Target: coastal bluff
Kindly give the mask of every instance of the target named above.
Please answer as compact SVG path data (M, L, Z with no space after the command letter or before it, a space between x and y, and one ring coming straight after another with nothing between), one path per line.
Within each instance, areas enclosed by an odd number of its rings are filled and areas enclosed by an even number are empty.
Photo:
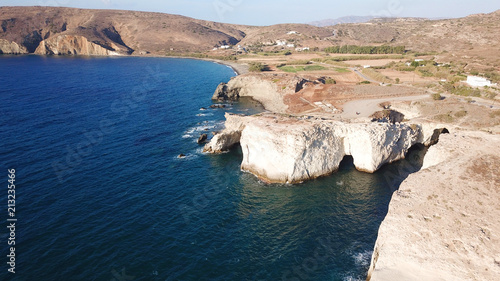
M423 280L435 281L442 280L497 280L500 275L500 225L498 221L500 210L498 199L500 188L500 174L498 170L500 163L500 136L478 131L455 131L441 136L438 143L430 147L424 158L422 169L408 177L393 195L389 207L388 213L380 227L367 280L373 281L402 280L414 281Z
M0 39L0 54L26 54L28 53L27 49L23 46L13 41L12 42L8 40L2 39Z
M302 90L305 86L310 81L304 78L295 75L279 74L270 74L261 73L255 74L242 75L234 77L227 83L220 83L215 92L211 100L220 101L232 101L236 100L240 97L250 97L264 105L267 110L278 113L286 113L289 106L284 103L284 96L296 93ZM287 86L279 86L283 84ZM275 82L280 81L280 84Z
M277 114L267 113L253 116L243 116L226 114L225 129L214 136L203 150L208 153L219 153L228 150L239 142L243 153L242 170L250 172L266 182L273 183L297 183L330 174L338 170L341 161L347 156L352 156L357 170L372 173L378 170L382 165L403 159L410 148L415 144L432 142L433 130L427 130L419 125L400 123L395 124L374 122L368 123L346 123L322 118L304 117L294 117Z
M42 41L35 51L35 54L46 55L91 55L104 56L119 55L126 52L124 51L116 51L121 49L116 44L110 43L110 46L102 46L90 41L85 37L81 36L65 35L60 35L58 36L54 36L48 39Z

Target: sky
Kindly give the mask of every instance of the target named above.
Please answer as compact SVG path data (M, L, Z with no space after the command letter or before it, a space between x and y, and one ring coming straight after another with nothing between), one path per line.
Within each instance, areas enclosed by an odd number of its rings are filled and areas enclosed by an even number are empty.
M306 23L319 20L339 18L345 16L364 16L450 18L463 17L471 14L484 13L489 13L500 9L500 0L376 0L267 0L163 0L84 0L0 0L0 6L56 6L99 9L117 9L159 12L182 15L194 18L219 22L252 25L269 25L283 23Z

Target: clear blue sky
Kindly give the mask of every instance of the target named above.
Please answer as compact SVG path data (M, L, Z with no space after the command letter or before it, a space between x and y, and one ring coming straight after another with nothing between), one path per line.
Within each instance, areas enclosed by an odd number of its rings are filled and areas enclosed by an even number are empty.
M200 19L231 23L254 25L268 25L280 23L302 23L351 15L362 16L374 15L378 16L448 18L465 16L478 13L488 13L500 9L500 0L494 0L376 0L263 0L178 0L174 1L146 0L18 0L0 0L0 6L38 5L43 6L58 6L101 9L117 9L149 11L178 14Z

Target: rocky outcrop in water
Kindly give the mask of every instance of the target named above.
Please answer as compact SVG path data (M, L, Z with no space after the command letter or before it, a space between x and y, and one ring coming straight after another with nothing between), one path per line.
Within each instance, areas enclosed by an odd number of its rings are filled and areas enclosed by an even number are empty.
M29 52L28 51L24 46L20 45L15 42L12 42L4 39L0 39L0 54L26 54Z
M203 151L209 153L220 153L228 150L232 147L240 142L241 137L241 133L245 126L248 119L243 118L243 117L226 113L226 117L225 128L222 132L215 134L208 144L206 144Z
M104 48L104 47L93 42L88 41L88 39L82 36L64 35L58 35L42 41L35 51L35 54L50 55L90 55L99 56L120 55L113 47ZM113 46L117 48L119 47Z
M226 114L226 129L214 137L205 147L206 152L217 153L228 149L239 142L243 152L242 170L248 171L267 182L286 183L296 183L326 175L336 171L344 157L348 155L353 157L355 166L359 171L372 172L378 170L381 166L404 158L409 149L415 144L424 142L425 137L421 126L401 123L394 124L384 123L344 123L332 120L301 119L272 114L266 114L259 116L239 116Z

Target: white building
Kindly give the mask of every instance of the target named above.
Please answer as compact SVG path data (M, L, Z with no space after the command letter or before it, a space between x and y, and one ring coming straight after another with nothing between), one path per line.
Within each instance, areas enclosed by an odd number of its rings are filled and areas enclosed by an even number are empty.
M302 51L308 51L311 49L309 47L305 47L301 48L299 47L294 50L301 52Z
M475 76L468 76L467 79L466 83L474 87L480 87L489 86L489 87L493 86L493 85L490 80L487 80L486 78Z
M287 33L288 35L297 34L299 33L296 31L291 31Z
M423 59L415 59L415 62L422 62L425 60Z
M292 48L296 47L295 46L294 44L287 44L287 47Z
M366 69L367 68L371 68L371 66L369 65L365 65L362 67Z
M286 40L277 40L276 43L277 46L286 46L287 43Z
M228 45L224 45L219 47L221 48L219 49L228 49L231 47Z

